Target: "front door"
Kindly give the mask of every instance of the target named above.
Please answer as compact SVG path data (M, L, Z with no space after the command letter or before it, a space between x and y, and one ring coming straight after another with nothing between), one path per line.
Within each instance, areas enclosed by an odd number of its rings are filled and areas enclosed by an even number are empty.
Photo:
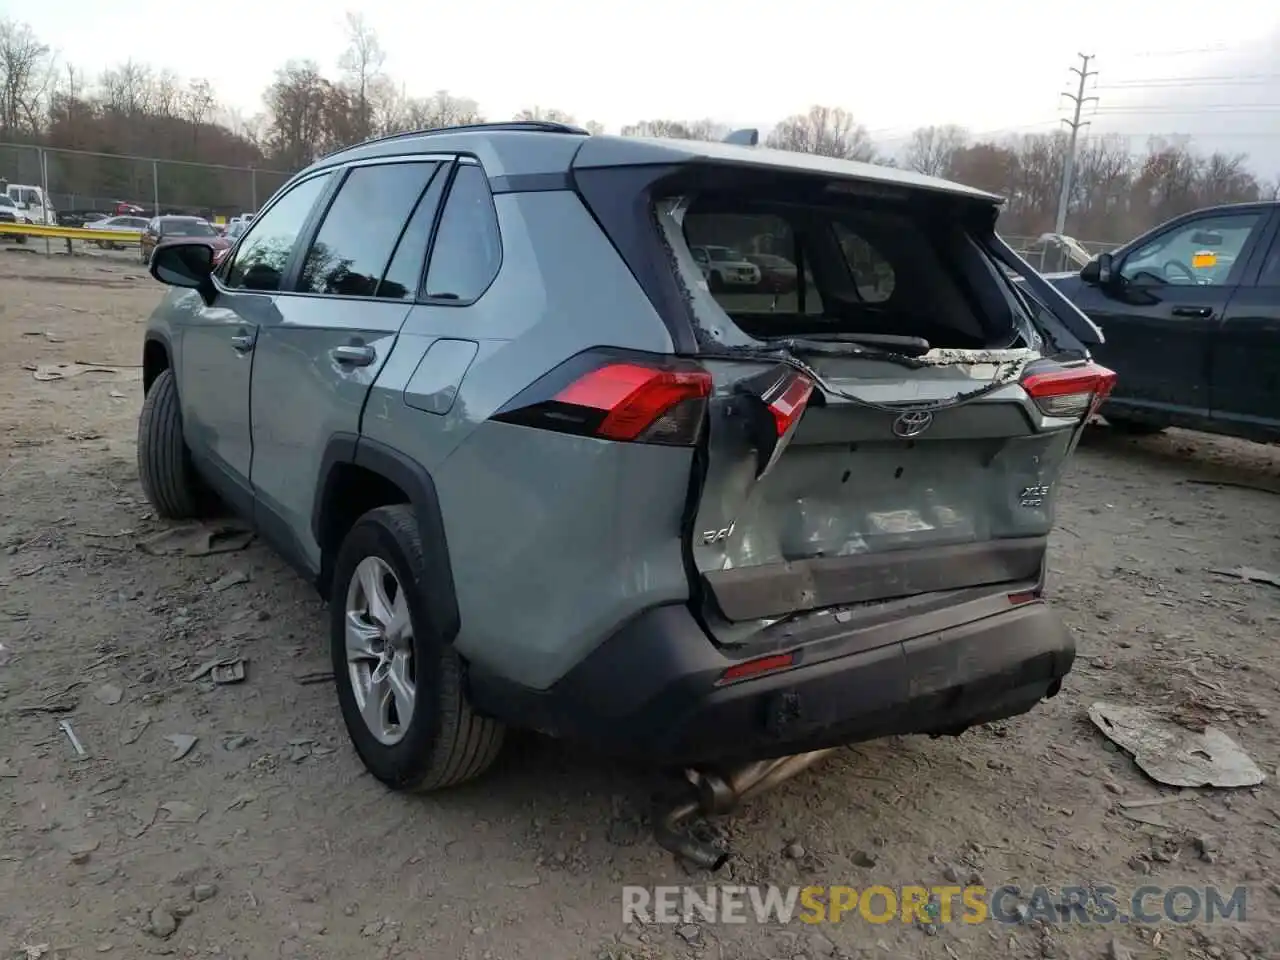
M1117 282L1105 287L1085 287L1079 306L1101 326L1107 341L1095 351L1098 359L1119 375L1110 408L1207 416L1210 408L1209 380L1215 336L1266 216L1254 210L1235 213L1210 213L1180 220L1151 235L1116 262Z
M418 294L431 228L449 165L438 158L409 158L353 166L335 175L344 177L335 195L287 283L289 289L275 298L276 312L259 329L254 362L251 417L254 442L252 475L258 524L305 566L319 570L320 550L311 531L311 517L326 448L335 435L357 436L367 394L393 349L401 327Z
M189 447L212 484L238 508L252 508L249 484L253 451L250 423L250 390L254 353L260 328L276 317L275 297L300 232L325 186L328 174L303 181L278 198L237 251L235 258L219 269L215 277L216 296L211 307L194 297L191 313L180 321L181 397L184 430Z

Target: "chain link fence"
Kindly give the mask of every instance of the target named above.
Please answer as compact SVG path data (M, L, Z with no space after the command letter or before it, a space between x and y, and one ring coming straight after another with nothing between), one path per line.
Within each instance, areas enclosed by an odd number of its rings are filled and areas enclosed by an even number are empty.
M41 187L49 198L62 224L74 225L90 212L114 214L122 204L142 210L144 215L184 214L202 216L211 219L255 212L293 174L281 171L138 157L0 142L0 181Z

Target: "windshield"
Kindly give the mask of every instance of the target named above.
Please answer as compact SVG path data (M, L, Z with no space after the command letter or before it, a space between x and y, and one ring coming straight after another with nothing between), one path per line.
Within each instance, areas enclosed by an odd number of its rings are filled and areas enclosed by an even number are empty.
M0 195L0 206L11 207L15 207L16 205L10 197L6 195Z
M215 232L211 225L203 221L171 221L162 223L160 232L167 236L182 236L195 237L216 236Z

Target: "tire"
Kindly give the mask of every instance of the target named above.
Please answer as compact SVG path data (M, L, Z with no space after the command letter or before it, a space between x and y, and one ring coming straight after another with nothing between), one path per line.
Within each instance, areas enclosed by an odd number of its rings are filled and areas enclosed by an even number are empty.
M145 496L162 518L175 520L195 518L201 514L202 489L184 440L178 393L172 370L164 370L156 378L146 396L139 418L137 459L140 480Z
M1108 425L1116 432L1138 437L1158 434L1168 429L1165 425L1123 418L1108 417L1105 413L1103 415Z
M341 712L351 740L363 764L378 780L396 791L426 792L452 786L477 777L491 766L500 751L506 730L499 722L475 714L465 696L462 661L454 650L428 633L426 582L427 566L414 510L406 504L377 508L361 516L346 537L336 559L330 603L331 627L331 657ZM346 637L349 607L363 608L363 603L351 596L365 590L352 584L359 581L362 564L379 565L394 577L397 594L403 584L403 601L413 633L402 648L411 650L414 694L409 723L396 722L390 743L385 726L381 738L362 714L359 703L371 701L366 689L362 663L371 666L378 661L363 659L349 664ZM374 643L383 651L392 650L388 641ZM389 582L384 579L385 596L393 600ZM366 624L374 622L361 615L357 617Z

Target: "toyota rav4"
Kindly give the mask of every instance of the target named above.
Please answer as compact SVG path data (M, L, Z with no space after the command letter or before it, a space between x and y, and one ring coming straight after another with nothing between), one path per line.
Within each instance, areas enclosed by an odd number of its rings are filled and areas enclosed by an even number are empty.
M410 133L368 142L321 159L286 183L217 264L207 243L176 240L156 248L150 271L172 289L146 327L138 457L142 486L161 517L186 518L224 507L242 516L321 591L332 609L329 640L339 703L353 746L371 773L395 789L436 789L479 775L494 759L507 727L526 728L681 768L750 763L896 734L948 734L1025 712L1058 690L1074 659L1073 639L1043 597L1046 549L1063 467L1114 377L1090 359L1100 331L996 236L999 198L963 186L877 166L726 143L592 136L568 125L515 123ZM796 266L797 283L784 293L710 287L692 250L717 248L782 257Z

